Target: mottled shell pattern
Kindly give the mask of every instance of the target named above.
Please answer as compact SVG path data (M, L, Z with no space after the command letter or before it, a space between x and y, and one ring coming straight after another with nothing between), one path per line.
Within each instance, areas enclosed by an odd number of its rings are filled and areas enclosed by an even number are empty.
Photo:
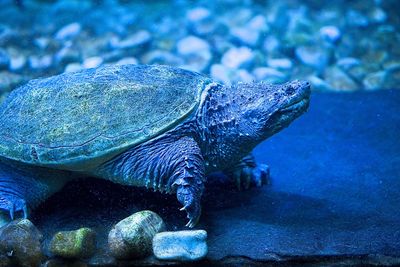
M95 166L128 149L164 133L195 113L201 100L201 95L206 86L212 82L209 78L194 72L165 66L147 65L111 65L93 69L88 69L73 73L66 73L48 78L33 80L19 88L15 89L0 107L0 156L30 164L73 170L84 170L91 166Z

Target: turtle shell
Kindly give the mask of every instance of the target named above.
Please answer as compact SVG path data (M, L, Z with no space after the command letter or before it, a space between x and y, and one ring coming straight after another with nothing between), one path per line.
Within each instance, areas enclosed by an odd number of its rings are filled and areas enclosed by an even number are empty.
M69 170L87 170L136 145L158 136L177 125L188 117L193 115L199 105L202 92L211 81L208 77L189 71L165 66L147 65L115 65L63 74L43 79L36 79L13 91L0 108L0 156L30 164Z

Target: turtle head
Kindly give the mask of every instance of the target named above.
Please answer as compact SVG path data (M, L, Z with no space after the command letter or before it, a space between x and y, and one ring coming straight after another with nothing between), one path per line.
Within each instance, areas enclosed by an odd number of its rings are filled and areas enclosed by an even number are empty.
M239 124L239 134L245 135L257 141L263 140L286 127L295 119L305 112L308 108L310 96L310 85L308 81L294 81L279 85L274 85L263 82L251 83L240 83L232 87L240 114L238 119L242 122Z

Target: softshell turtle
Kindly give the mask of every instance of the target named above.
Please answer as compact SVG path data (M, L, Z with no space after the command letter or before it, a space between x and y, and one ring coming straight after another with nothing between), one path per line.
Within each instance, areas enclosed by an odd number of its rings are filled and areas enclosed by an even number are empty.
M252 83L241 83L231 86L224 86L201 74L173 67L145 65L114 65L68 73L48 78L33 80L12 92L0 108L0 209L8 212L10 219L14 218L16 212L26 217L29 211L57 191L69 180L88 176L106 179L120 184L145 187L168 193L175 193L189 219L187 226L192 227L197 223L201 211L200 200L203 192L207 174L220 170L231 175L238 185L244 184L248 186L250 181L261 184L268 171L264 165L257 165L249 154L257 144L287 126L292 121L306 111L309 101L310 87L308 82L294 81L279 85L273 85L262 82Z

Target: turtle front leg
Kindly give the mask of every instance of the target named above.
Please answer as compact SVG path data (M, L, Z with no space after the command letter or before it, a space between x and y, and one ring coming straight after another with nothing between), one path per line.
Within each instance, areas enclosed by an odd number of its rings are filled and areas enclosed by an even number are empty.
M175 180L172 185L173 190L177 190L176 191L178 201L184 206L179 210L187 212L187 217L190 221L185 225L191 228L195 226L200 218L201 212L201 197L204 190L204 182L205 178L203 160L200 153L195 155L184 156L183 160L177 170L178 177Z
M225 175L232 178L238 190L245 189L249 189L251 185L256 185L254 186L260 187L264 185L269 184L270 178L270 173L269 166L265 164L257 164L253 155L249 154L231 168L224 171Z
M34 168L29 166L24 166L20 164L6 164L0 161L0 226L18 217L27 218L29 209L34 208L49 197L52 194L60 189L67 182L67 176L64 176L62 171L46 171L47 169L38 167Z

